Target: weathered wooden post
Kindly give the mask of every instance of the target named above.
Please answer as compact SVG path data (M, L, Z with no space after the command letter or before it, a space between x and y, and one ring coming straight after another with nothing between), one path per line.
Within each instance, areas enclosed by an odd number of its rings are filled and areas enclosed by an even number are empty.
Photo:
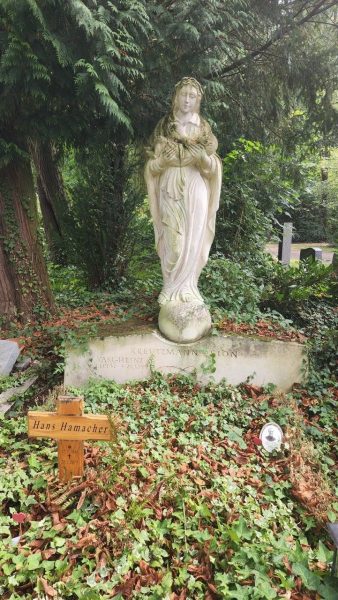
M84 472L84 443L82 440L78 441L70 440L58 440L58 455L59 477L60 481L67 481L76 476L82 476ZM68 416L83 416L83 398L66 396L59 396L57 403L57 414Z

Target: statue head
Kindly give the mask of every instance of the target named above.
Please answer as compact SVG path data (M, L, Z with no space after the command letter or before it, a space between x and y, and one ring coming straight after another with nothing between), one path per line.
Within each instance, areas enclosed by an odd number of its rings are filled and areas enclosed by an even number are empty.
M179 109L182 112L190 112L199 113L200 109L200 104L203 93L203 89L200 83L195 79L191 77L184 77L175 85L175 89L172 100L172 113L175 115Z

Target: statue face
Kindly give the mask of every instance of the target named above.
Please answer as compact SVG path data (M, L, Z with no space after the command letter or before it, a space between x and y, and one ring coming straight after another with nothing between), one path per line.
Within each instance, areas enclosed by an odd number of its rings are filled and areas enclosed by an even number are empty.
M198 102L198 94L196 88L190 85L185 85L178 91L177 98L177 106L180 111L185 114L197 112Z

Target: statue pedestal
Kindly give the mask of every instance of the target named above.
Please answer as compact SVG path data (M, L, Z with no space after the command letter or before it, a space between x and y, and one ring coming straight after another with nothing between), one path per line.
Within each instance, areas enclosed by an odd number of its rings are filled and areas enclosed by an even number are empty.
M193 374L198 382L205 384L211 381L218 382L225 378L228 383L236 385L250 378L251 383L258 385L274 384L282 391L288 391L294 382L302 382L302 370L305 353L303 345L293 342L287 342L247 336L229 335L208 335L195 342L182 344L172 342L162 336L159 331L143 323L119 323L107 331L104 337L89 339L86 351L68 347L65 369L65 385L80 387L86 384L89 379L109 379L121 383L133 380L141 380L151 377L152 369L165 373Z
M206 306L199 302L188 302L172 301L163 305L160 310L158 321L160 331L169 340L179 343L184 343L195 342L208 334L211 329L211 319L210 314Z

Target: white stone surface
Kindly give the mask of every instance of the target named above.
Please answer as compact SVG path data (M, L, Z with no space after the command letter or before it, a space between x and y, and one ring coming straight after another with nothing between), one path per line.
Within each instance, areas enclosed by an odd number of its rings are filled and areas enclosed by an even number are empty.
M151 376L151 368L167 374L172 373L196 374L197 380L203 383L210 381L218 382L224 378L231 384L238 384L250 377L250 381L258 386L273 383L281 390L286 391L296 382L300 382L302 377L303 346L294 342L273 341L234 335L209 335L194 343L180 344L169 341L158 332L150 329L135 334L110 336L105 338L90 340L87 352L69 349L65 369L65 385L82 386L91 378L103 378L122 383L132 380L141 380ZM214 361L215 373L212 374L208 368Z
M151 145L148 149L149 158L145 170L145 176L148 192L150 209L153 221L156 247L161 263L163 278L163 287L158 300L161 306L174 302L192 304L197 302L204 304L198 289L198 282L202 269L206 265L215 233L215 220L219 204L222 174L222 165L217 153L218 142L211 130L210 126L199 114L203 91L202 87L194 78L185 77L175 86L170 113L165 118L160 120L155 129ZM178 342L198 339L202 335L196 334L181 337L181 329L177 333L170 317L169 338ZM160 330L167 336L168 315L161 311L159 323ZM186 329L191 331L191 322ZM203 328L208 331L210 327ZM188 308L187 313L192 311Z
M285 222L283 226L282 248L281 261L282 265L290 265L291 256L292 238L293 226L292 222Z
M15 363L20 353L20 349L17 343L13 341L9 340L0 340L0 375L8 375L10 374Z
M177 301L164 304L161 308L158 321L160 330L163 335L170 340L180 343L194 342L198 340L209 333L212 324L210 314L206 306L199 302L183 302Z

